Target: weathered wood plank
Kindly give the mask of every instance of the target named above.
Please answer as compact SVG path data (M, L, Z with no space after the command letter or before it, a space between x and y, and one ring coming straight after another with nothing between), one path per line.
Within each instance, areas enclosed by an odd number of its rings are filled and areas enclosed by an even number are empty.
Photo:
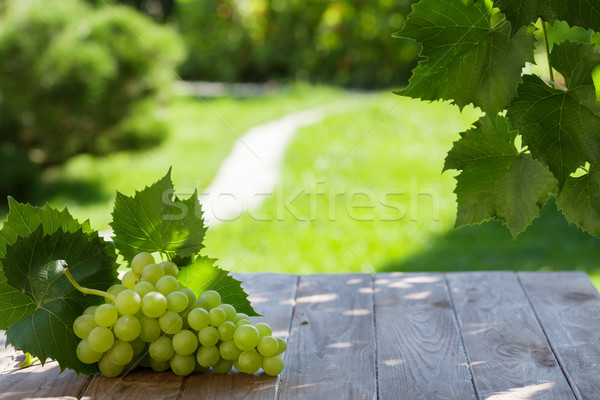
M371 399L376 397L373 313L373 282L371 276L363 274L345 274L343 275L320 275L300 276L297 299L286 358L286 368L282 376L279 391L281 399Z
M68 370L59 375L60 369L57 362L49 362L42 366L38 364L21 370L17 368L5 371L0 376L0 400L6 400L32 398L47 398L76 399L87 383L89 378L82 376L77 377L74 371Z
M600 395L600 376L599 372L600 364L600 295L586 274L582 272L558 272L554 273L520 273L519 277L537 314L538 318L559 361L578 396L582 399L597 399Z
M296 275L278 274L235 274L236 278L242 280L244 289L249 293L249 298L258 313L264 317L253 317L254 322L263 321L270 324L273 329L273 334L287 339L295 300L298 279ZM255 400L276 398L278 378L269 376L259 373L252 375L245 374L234 371L227 375L207 374L192 375L187 379L181 399L208 399L213 400L224 399L250 399Z
M16 351L12 345L6 345L6 336L5 331L0 331L0 373L6 370L13 369L17 368L24 359L24 355L21 351Z
M519 283L516 274L509 272L482 272L480 273L455 273L447 274L448 282L473 376L476 389L481 399L575 399L574 395L554 356Z
M375 283L375 306L377 341L378 386L380 399L409 399L413 400L456 399L476 399L472 380L456 323L443 274L395 273L391 274L378 274Z
M91 382L83 394L82 399L101 399L105 400L116 399L129 399L133 400L140 399L146 400L151 399L175 399L179 396L182 385L183 378L175 375L171 372L164 372L158 373L148 369L137 369L137 370L116 378L108 378L101 376L94 376Z

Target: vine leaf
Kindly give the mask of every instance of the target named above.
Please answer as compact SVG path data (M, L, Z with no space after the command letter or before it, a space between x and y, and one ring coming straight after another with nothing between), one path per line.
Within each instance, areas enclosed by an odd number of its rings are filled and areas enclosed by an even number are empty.
M552 23L557 20L565 21L571 26L579 26L586 29L600 30L600 5L597 1L587 0L580 1L566 0L495 0L494 5L500 9L511 23L514 31L535 21L540 17L545 21Z
M490 219L502 220L515 238L530 225L548 199L548 194L556 190L556 180L546 167L527 154L519 153L514 145L517 132L510 129L505 117L498 115L493 122L488 116L481 117L474 128L468 131L456 142L446 158L445 169L457 169L462 171L457 178L456 192L458 204L456 226L480 223Z
M96 289L105 290L118 280L115 267L116 254L112 245L94 234L86 233L80 230L76 232L65 232L60 228L50 235L45 235L43 226L40 226L29 235L17 239L15 243L8 247L2 261L8 284L33 300L36 308L32 313L11 325L7 331L7 342L22 350L36 355L41 361L49 358L58 361L61 371L68 368L87 375L99 372L97 365L85 365L76 358L76 348L79 341L72 329L73 322L88 306L99 302L98 296L86 296L75 289L64 274L63 270L67 267L77 282L84 286Z
M588 232L593 235L600 236L600 164L592 164L588 174L575 178L569 177L558 196L558 207L564 214L568 221L574 223L583 230Z
M457 0L424 0L413 5L413 10L403 28L394 36L410 38L422 43L421 55L428 58L418 64L409 82L409 86L397 94L427 100L452 100L461 108L468 104L473 103L491 116L505 109L516 93L517 86L521 80L521 71L527 61L533 62L534 38L532 33L525 27L510 38L511 28L506 21L492 28L490 10L482 0L473 4L469 1Z
M114 243L119 251L127 261L131 261L136 254L143 251L152 252L160 252L168 255L170 259L176 257L187 257L199 252L203 247L202 243L206 229L203 222L201 208L196 190L187 200L182 200L174 196L174 190L171 178L171 169L164 177L152 185L136 193L132 198L117 192L113 213L113 220L110 224L114 231Z
M230 304L234 306L238 312L245 313L250 316L260 316L253 308L247 298L247 294L241 286L241 282L232 277L229 272L220 268L215 265L216 260L210 258L205 256L199 256L190 264L180 268L178 279L181 284L188 287L193 290L197 295L207 290L216 290L221 296L222 302Z
M13 323L26 317L32 313L36 307L32 299L7 283L3 270L2 258L6 255L7 247L15 243L19 237L23 237L33 232L41 225L45 234L55 233L59 228L66 232L74 232L80 229L88 233L93 232L88 221L81 223L74 219L66 209L61 211L52 208L46 204L43 208L35 207L29 204L18 203L14 198L8 197L9 211L7 220L0 231L0 329L5 330Z
M600 54L590 45L572 42L564 42L555 46L551 54L551 63L565 78L567 90L552 89L536 76L526 75L518 89L518 97L509 106L507 115L512 128L520 131L533 157L547 165L562 187L569 175L587 162L594 163L600 161L600 108L597 104L596 93L591 71L600 65Z

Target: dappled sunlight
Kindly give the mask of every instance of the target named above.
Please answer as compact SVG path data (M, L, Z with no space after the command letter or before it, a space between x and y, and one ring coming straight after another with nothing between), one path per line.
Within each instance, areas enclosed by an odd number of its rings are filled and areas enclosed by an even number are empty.
M423 292L418 292L409 294L404 296L405 299L410 300L423 300L430 296L431 296L432 292L430 291L421 291Z
M506 390L508 391L499 392L485 398L485 400L527 400L536 398L540 398L539 395L543 392L551 389L555 386L555 382L545 382L547 383L529 385L524 387L518 388L513 388Z
M295 300L298 304L307 303L322 303L335 301L339 299L339 296L335 294L315 294L317 295L313 295L301 297L299 297Z
M393 366L397 366L402 364L405 362L401 359L388 359L390 360L385 360L381 361L381 364L392 367Z
M371 310L365 309L354 309L350 310L346 310L342 312L342 315L347 316L362 316L369 315L371 314Z
M338 343L333 343L326 346L324 347L329 348L337 349L346 348L350 348L352 347L352 343L348 342L336 342Z

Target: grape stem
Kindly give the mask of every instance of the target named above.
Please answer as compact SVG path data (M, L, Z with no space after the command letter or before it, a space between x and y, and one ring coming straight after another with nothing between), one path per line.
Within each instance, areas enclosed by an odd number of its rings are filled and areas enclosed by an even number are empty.
M74 279L68 270L68 268L64 269L64 273L72 285L78 290L84 294L89 294L101 296L109 300L114 303L115 298L112 294L99 290L87 288L80 286Z
M551 65L549 44L546 25L546 21L542 20L541 21L542 29L545 43L545 47L548 65L549 71L549 75L550 81L554 82L555 81L553 71L553 69Z
M19 369L27 368L28 367L34 364L35 362L39 361L38 357L33 356L29 353L26 353L25 356L25 360L20 364Z

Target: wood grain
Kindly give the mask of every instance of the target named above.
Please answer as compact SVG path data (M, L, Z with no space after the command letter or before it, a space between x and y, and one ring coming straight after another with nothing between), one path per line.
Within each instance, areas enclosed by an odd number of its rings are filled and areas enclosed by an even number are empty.
M599 399L600 392L600 295L584 272L557 272L555 273L520 273L519 277L537 314L541 324L558 359L579 398L584 399Z
M515 274L511 272L482 272L480 273L455 273L447 274L449 285L477 392L482 399L555 399L559 400L574 399L574 395L551 350Z
M425 400L446 399L476 399L472 379L460 338L443 274L395 273L391 274L377 274L375 284L375 297L379 399L398 399Z
M6 336L5 331L0 331L0 373L5 371L18 368L25 358L24 354L20 351L16 351L12 345L6 345Z
M21 370L17 369L7 370L0 375L0 399L5 400L33 398L46 398L76 399L88 382L89 378L82 376L77 377L74 371L68 370L60 374L60 369L57 362L49 362L42 366L38 364Z
M148 369L138 369L134 371L122 376L114 378L108 378L101 376L94 376L91 382L83 394L82 399L99 399L103 400L116 399L128 399L132 400L139 399L147 400L152 399L178 399L184 378L176 375L171 372L164 372L158 373Z
M282 376L279 391L281 399L376 399L373 311L373 289L371 276L363 274L345 274L343 275L318 275L300 276L296 305L286 357L286 368Z
M295 300L298 279L296 275L278 274L239 274L234 277L243 281L243 286L249 295L249 299L257 312L263 315L263 317L253 317L253 322L263 321L271 325L274 335L287 339ZM278 381L278 377L271 377L261 373L250 375L234 371L227 375L209 374L191 375L186 382L182 395L182 399L208 399L212 400L241 399L256 400L276 398Z

